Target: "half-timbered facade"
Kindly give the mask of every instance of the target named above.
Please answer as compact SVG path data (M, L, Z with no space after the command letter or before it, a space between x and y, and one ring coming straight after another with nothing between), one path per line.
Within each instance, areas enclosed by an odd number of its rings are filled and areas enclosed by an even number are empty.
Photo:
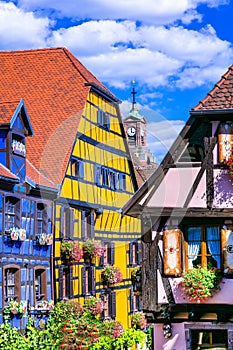
M56 194L56 189L49 187L45 183L43 199L41 195L39 186L34 182L35 178L30 170L31 166L27 159L27 139L33 136L33 129L23 100L12 102L0 102L0 132L1 136L0 155L0 232L0 277L0 320L2 324L4 314L8 310L11 324L16 327L21 328L25 327L29 315L33 316L36 322L45 322L49 311L49 303L52 298L52 266L51 261L53 240L52 235L52 201ZM41 241L44 236L45 240Z
M207 96L190 113L190 117L183 129L159 167L152 176L123 208L123 213L142 217L143 237L142 279L143 287L143 308L149 320L155 323L155 349L193 349L233 349L233 299L231 291L233 287L232 272L232 246L233 214L231 165L232 153L232 117L233 107L232 102L233 66L226 73ZM197 272L192 281L199 278L197 270L201 267L215 271L220 271L223 278L219 289L213 290L210 297L204 299L200 295L196 296L199 291L198 287L193 288L191 283L184 289L182 282L189 271ZM202 288L208 278L204 277L198 281ZM202 293L206 293L206 286Z
M30 169L37 178L39 184L45 177L49 185L57 190L57 196L54 202L54 243L53 260L54 266L52 280L54 285L53 296L56 301L64 299L74 299L83 303L88 296L95 295L104 301L104 310L101 318L115 318L130 327L130 315L141 307L141 296L135 293L131 280L131 273L140 263L140 243L141 231L140 220L134 218L121 216L121 207L126 203L136 190L136 183L119 110L119 100L65 48L47 49L0 53L0 100L12 100L23 96L35 134L27 142L27 157L31 165ZM104 247L104 255L95 257L80 256L80 248L87 240L92 240ZM116 283L106 283L103 279L103 273L107 265L120 269L123 278ZM66 244L75 245L75 259L68 259L64 252ZM46 197L47 189L42 186L41 196Z

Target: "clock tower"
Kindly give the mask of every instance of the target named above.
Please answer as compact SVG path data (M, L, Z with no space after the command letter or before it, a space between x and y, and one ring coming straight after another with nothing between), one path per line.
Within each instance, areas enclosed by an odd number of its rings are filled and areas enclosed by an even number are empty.
M135 88L134 86L135 82L132 82L133 86L131 94L132 94L132 107L128 115L124 120L124 127L126 132L127 138L129 145L134 146L145 146L146 144L146 119L141 115L137 109L136 105L136 101L135 97L136 93Z
M125 132L131 155L134 164L135 170L142 172L146 174L143 178L144 181L152 172L157 166L155 157L147 147L147 122L144 116L141 115L138 110L136 105L136 101L135 94L136 96L135 86L135 82L132 82L132 107L127 117L123 121Z

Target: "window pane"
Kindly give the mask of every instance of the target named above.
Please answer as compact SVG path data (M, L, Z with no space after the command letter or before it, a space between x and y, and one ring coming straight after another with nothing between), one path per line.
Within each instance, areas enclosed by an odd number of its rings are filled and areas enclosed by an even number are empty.
M196 266L201 264L201 255L200 257L201 249L201 229L202 228L198 227L191 228L193 227L189 228L188 229L188 269L190 269Z
M220 235L219 228L217 227L207 227L206 230L206 238L208 251L206 252L211 255L207 257L207 260L209 267L215 267L220 268Z

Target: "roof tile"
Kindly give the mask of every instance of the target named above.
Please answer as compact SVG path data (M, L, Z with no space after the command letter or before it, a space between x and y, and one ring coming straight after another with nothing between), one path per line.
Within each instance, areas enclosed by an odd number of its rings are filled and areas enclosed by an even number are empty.
M100 87L113 97L109 90L76 58L66 48L53 48L51 49L43 49L33 50L0 52L0 106L2 101L14 101L23 98L34 132L34 137L27 137L27 156L30 163L42 174L54 184L60 185L64 176L70 154L76 135L77 128L91 87L86 85L86 83L93 83Z
M191 109L195 111L201 110L228 109L232 109L233 107L233 100L232 96L233 88L233 65L231 66L230 66L227 72L222 76L220 80L214 87L207 95L207 96L200 101L196 107L195 105L195 107Z

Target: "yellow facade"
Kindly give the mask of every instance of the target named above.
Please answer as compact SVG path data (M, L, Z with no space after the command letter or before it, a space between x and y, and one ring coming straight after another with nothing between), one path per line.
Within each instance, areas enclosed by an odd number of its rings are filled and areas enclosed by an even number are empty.
M56 203L55 218L55 299L58 300L67 296L67 292L73 291L68 296L83 303L85 298L90 294L84 278L89 278L88 273L93 271L94 285L94 290L90 290L92 295L104 297L105 294L114 295L116 316L115 318L126 327L130 327L130 316L132 312L132 294L131 271L140 261L134 259L130 262L130 243L138 244L136 254L140 255L140 251L141 224L138 219L121 215L120 210L125 203L129 200L135 191L136 187L130 163L128 150L122 134L122 127L119 115L118 105L102 95L92 91L89 95L78 127L76 141L74 145L61 190L60 197ZM83 259L72 264L65 263L61 257L60 247L63 239L71 239L81 243L89 237L108 245L114 250L113 254L114 258L113 265L119 268L123 275L123 279L120 283L107 287L103 285L101 275L105 265L98 256L87 266ZM82 172L78 174L73 172L78 162L79 170L82 165ZM63 214L69 208L69 226L67 222L67 217ZM68 282L66 274L68 270L69 280ZM67 289L67 283L71 284Z

